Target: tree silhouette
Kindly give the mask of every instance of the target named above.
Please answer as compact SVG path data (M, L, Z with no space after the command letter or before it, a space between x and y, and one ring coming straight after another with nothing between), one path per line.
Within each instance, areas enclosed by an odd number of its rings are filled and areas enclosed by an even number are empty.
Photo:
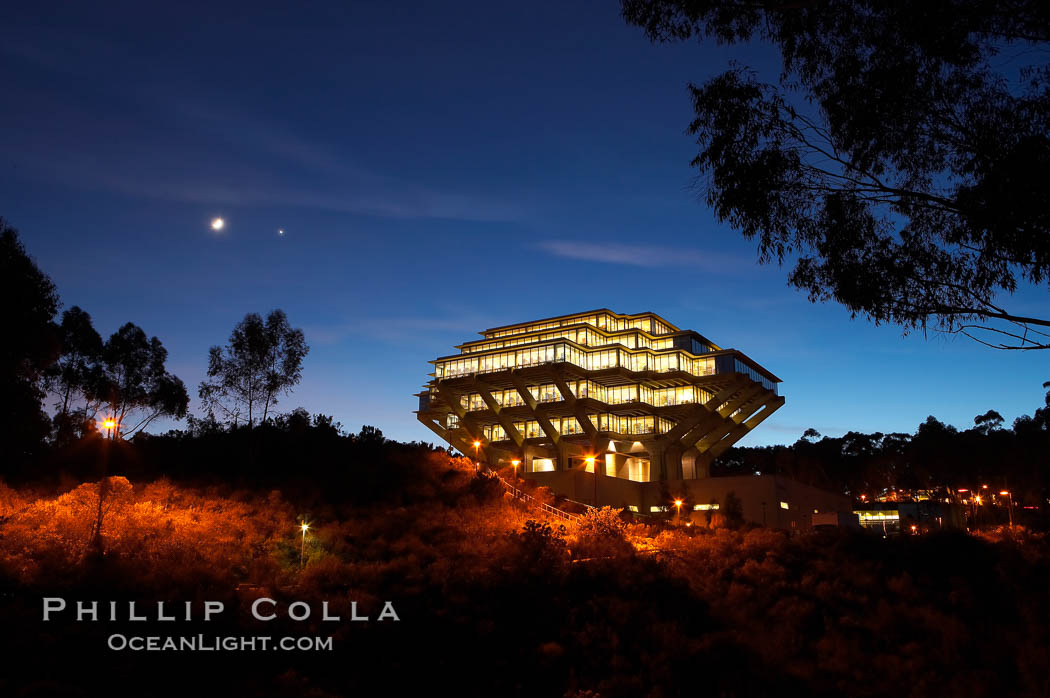
M302 330L291 328L284 310L276 309L269 314L264 322L261 316L250 312L235 326L226 347L212 346L209 353L208 381L201 382L199 389L199 396L207 408L220 410L235 427L246 413L249 428L254 426L258 411L262 412L260 421L265 422L279 395L286 394L301 381L303 360L309 351Z
M92 418L99 405L97 400L87 399L80 410L73 410L74 405L81 399L97 396L102 382L101 363L103 343L101 337L94 328L89 314L76 305L63 313L59 331L61 346L61 355L58 361L49 369L46 382L51 393L57 398L56 411L53 421L56 427L56 438L61 442L66 442L76 434L78 424Z
M8 462L21 461L34 452L49 431L49 421L41 410L42 382L45 372L58 357L59 346L56 328L53 321L59 304L59 298L52 282L27 254L15 230L0 217L0 290L3 296L5 338L0 344L0 437Z
M385 438L382 431L376 427L368 425L362 425L360 432L356 435L355 439L359 442L365 444L381 444L385 442Z
M725 517L726 525L731 528L738 528L744 523L743 510L743 503L734 491L729 491L725 496L723 505L721 509L721 514Z
M160 416L186 417L189 398L183 382L165 370L167 351L156 337L148 338L143 330L132 323L126 323L106 341L102 351L102 377L97 396L108 405L118 425L116 433L124 438L139 432ZM135 424L129 424L133 419L139 419Z
M1003 417L995 410L988 410L987 412L974 418L974 425L985 432L1001 428L1004 421Z
M761 82L753 71L739 65L699 86L690 86L696 117L689 128L701 149L693 162L704 177L707 201L719 218L757 241L760 261L795 262L788 281L817 301L834 300L877 323L896 322L905 328L960 333L999 349L1050 349L1050 319L1006 310L999 299L1025 281L1043 287L1050 279L1050 192L1045 174L1050 164L1050 72L1044 57L1050 41L1050 14L1044 1L1020 0L1007 6L958 1L901 3L878 2L739 3L722 0L622 0L623 15L656 42L709 37L724 44L760 40L778 47L784 64L779 86Z
M103 529L107 516L113 508L126 503L132 491L132 486L126 478L118 476L102 477L96 486L94 513L91 534L91 542L92 552L100 558L105 552L104 546Z

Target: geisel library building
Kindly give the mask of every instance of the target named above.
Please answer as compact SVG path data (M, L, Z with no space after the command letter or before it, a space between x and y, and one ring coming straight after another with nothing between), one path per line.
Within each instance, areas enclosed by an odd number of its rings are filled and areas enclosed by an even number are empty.
M456 449L498 468L517 462L520 474L574 500L589 504L623 506L647 515L669 510L671 496L687 495L697 510L717 508L731 490L742 501L744 518L780 528L809 529L813 512L848 511L851 503L843 497L774 476L710 478L709 464L784 404L778 392L779 378L736 349L723 349L693 330L682 330L654 313L622 314L603 309L484 330L480 339L460 345L458 354L435 359L432 379L419 396L418 419Z

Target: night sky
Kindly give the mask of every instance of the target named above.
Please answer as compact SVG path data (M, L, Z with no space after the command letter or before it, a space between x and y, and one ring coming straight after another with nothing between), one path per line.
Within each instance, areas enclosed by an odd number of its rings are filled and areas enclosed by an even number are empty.
M996 352L967 340L903 335L897 326L876 327L835 305L813 305L785 283L786 270L756 266L754 246L714 217L695 186L695 145L684 132L692 112L685 86L722 71L732 59L776 74L777 56L761 48L652 44L620 18L618 3L470 3L320 8L292 3L253 3L231 11L216 3L111 3L6 7L0 30L0 214L21 231L25 246L57 284L63 303L86 308L104 337L129 320L158 336L170 351L169 368L185 381L194 407L210 344L222 344L243 314L282 307L312 347L299 388L278 406L331 414L353 432L370 423L398 440L435 439L411 414L433 359L487 327L601 307L623 312L655 311L681 327L696 329L724 347L739 348L782 378L787 404L740 444L792 443L808 426L833 437L849 430L910 432L930 414L962 428L991 407L1010 421L1039 407L1048 370L1046 352ZM1045 293L1027 290L1011 299L1011 311L1045 315ZM220 234L208 227L216 215L227 221Z

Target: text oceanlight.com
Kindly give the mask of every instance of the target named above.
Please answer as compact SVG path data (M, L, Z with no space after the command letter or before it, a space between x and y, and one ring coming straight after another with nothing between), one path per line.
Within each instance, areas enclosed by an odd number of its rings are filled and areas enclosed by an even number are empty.
M151 651L261 651L272 650L295 651L331 651L333 647L333 637L289 636L275 638L271 636L206 636L202 634L191 636L145 636L115 634L108 636L107 645L110 650Z

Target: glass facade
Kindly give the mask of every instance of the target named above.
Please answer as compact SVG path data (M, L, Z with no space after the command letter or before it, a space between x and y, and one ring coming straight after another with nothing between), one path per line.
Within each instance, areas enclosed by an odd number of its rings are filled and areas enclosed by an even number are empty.
M565 341L555 341L548 344L473 356L465 355L440 359L435 362L435 378L444 379L468 375L491 373L512 368L522 368L553 363L569 363L586 370L593 371L619 367L634 371L674 372L680 371L696 376L712 375L716 373L716 359L712 357L697 357L683 350L656 351L647 349L605 348L587 349Z
M585 324L609 331L618 331L630 329L638 329L654 335L669 334L679 330L655 314L647 313L635 316L619 314L603 310L554 318L539 322L491 329L482 334L490 339L535 332L578 324Z
M598 431L626 436L665 433L674 428L675 422L667 418L650 416L624 416L607 413L588 414L590 421ZM585 433L575 417L550 417L549 422L560 435L569 436ZM537 420L514 420L513 425L518 432L527 439L547 437ZM503 426L496 424L482 426L482 433L486 441L497 442L511 440Z
M565 382L573 396L580 398L589 398L611 405L623 404L636 402L659 407L673 405L704 403L711 399L712 392L697 386L687 386L668 388L653 388L641 383L621 386L605 386L591 380L574 380ZM527 386L529 394L539 403L549 403L563 401L562 394L554 383ZM492 390L491 395L495 403L501 407L513 407L525 405L525 401L516 389ZM460 396L460 404L466 411L481 411L489 409L479 392Z
M518 334L503 338L468 343L461 346L461 353L477 353L558 339L565 339L585 347L592 346L621 345L628 348L647 348L660 350L678 347L689 350L696 355L717 350L710 345L691 337L657 337L637 329L608 332L585 325L573 325L550 331Z
M771 390L776 394L777 388L777 384L750 366L746 364L739 359L734 359L736 372L746 375L755 381L763 385L766 389Z

